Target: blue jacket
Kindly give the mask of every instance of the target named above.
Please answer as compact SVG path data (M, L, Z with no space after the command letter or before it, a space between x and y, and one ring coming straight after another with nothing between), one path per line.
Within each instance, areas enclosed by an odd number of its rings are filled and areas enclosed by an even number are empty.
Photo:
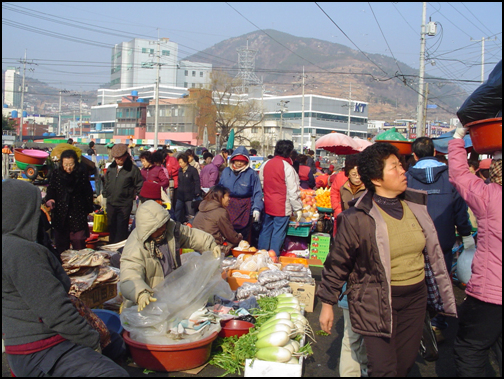
M469 220L468 209L467 205L455 188L449 181L448 166L438 161L433 157L423 157L413 166L411 166L406 174L409 188L426 191L428 193L427 210L433 221L436 229L441 247L444 253L451 251L456 240L455 227L462 236L471 235L472 227Z
M263 193L258 174L250 167L250 160L249 160L248 167L243 171L237 174L230 167L226 167L223 171L219 183L231 191L230 196L236 198L251 198L251 211L257 210L262 212L264 208L263 197ZM249 153L245 147L239 146L233 153L231 160L238 155L242 155L249 159Z

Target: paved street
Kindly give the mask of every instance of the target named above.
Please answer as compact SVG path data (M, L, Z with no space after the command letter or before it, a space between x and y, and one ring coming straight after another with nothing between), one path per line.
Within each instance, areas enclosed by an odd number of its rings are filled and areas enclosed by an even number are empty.
M343 329L343 321L341 309L335 306L336 331L329 337L317 336L317 344L313 345L314 355L305 361L303 372L303 377L330 377L338 376L339 355ZM440 357L437 362L426 362L419 356L411 373L410 377L455 377L455 371L453 359L453 345L457 329L457 319L450 319L448 328L445 332L446 341L439 345ZM213 366L208 365L197 375L178 372L170 373L153 373L148 375L152 377L164 377L168 376L175 377L216 377L222 375L224 371ZM322 304L316 300L314 313L307 313L307 317L314 330L319 330L318 317ZM498 375L498 367L492 351L490 357L490 363L487 367L486 376L494 377ZM143 376L143 369L131 367L125 367L131 376ZM455 294L458 305L462 303L464 296L464 292L455 286ZM6 362L5 354L3 354L2 377L11 376ZM321 268L311 268L316 280L320 281ZM228 375L231 377L239 375Z

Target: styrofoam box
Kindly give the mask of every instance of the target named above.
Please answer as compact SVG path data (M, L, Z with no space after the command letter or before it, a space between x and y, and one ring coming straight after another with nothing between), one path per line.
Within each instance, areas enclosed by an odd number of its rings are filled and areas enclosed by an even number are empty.
M299 360L299 364L292 364L272 362L255 359L251 366L252 359L247 359L245 363L245 368L244 377L302 377L302 372L303 362L304 358L300 356ZM300 342L300 346L304 346L306 337L302 337L304 338Z

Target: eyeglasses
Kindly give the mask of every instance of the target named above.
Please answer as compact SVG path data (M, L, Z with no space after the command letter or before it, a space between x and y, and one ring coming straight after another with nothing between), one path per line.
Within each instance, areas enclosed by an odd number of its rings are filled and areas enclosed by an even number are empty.
M350 174L349 175L349 176L354 178L359 177L361 176L357 173L352 173Z
M74 168L75 166L75 164L63 164L63 167L66 168Z

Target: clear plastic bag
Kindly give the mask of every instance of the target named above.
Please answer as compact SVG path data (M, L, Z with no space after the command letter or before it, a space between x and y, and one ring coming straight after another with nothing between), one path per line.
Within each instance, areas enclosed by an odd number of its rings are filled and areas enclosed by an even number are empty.
M240 270L249 271L258 271L257 264L253 259L249 259L240 265Z
M267 283L273 282L281 280L288 279L288 274L282 271L275 271L267 270L269 271L264 271L260 273L258 277L258 281L261 285L265 285Z
M278 289L269 290L267 294L268 297L275 297L281 294L291 293L293 292L290 286L286 286Z
M283 280L275 281L276 282L271 282L264 284L264 288L265 287L270 290L277 289L288 286L289 281L284 279Z
M310 277L311 279L311 272L309 269L306 271L289 271L287 272L290 278L295 277Z
M237 260L237 258L233 257L226 257L228 258L223 259L221 263L221 267L223 270L226 269L230 269L236 264Z
M290 280L290 282L305 283L311 283L313 282L313 278L308 276L303 276L295 277L297 276L292 277L291 275Z
M175 327L183 320L187 319L192 313L206 305L207 301L215 295L232 300L234 295L227 282L221 278L220 259L216 259L210 251L201 254L194 252L185 254L185 263L179 268L171 273L158 285L154 289L154 296L158 300L150 303L143 311L137 312L137 305L124 309L120 316L122 324L126 330L130 332L133 339L143 343L159 344L159 337L167 333L167 331Z

